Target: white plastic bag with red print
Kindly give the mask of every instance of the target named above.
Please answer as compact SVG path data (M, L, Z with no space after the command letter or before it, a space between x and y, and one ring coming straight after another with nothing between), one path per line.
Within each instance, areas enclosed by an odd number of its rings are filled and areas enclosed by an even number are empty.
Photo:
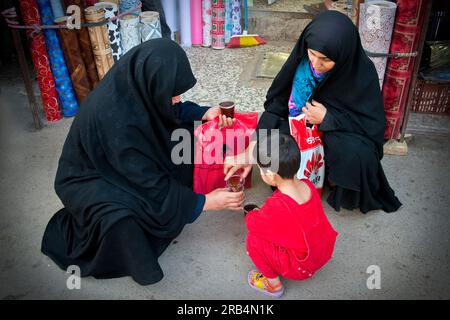
M306 115L302 113L298 117L289 117L289 122L291 134L293 136L297 143L301 152L301 160L300 167L297 174L297 178L301 179L305 178L311 181L319 192L321 193L325 177L325 168L323 143L321 139L322 133L318 130L318 126L309 124L306 123Z

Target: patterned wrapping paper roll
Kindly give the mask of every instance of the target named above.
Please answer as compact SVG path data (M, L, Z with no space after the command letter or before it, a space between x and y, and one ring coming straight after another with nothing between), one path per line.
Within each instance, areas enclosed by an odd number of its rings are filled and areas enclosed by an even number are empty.
M242 33L241 20L241 1L239 0L232 0L232 35L239 35Z
M225 6L225 43L229 43L230 39L233 34L232 14L233 8L233 0L224 0Z
M175 34L179 31L178 20L178 15L177 4L176 0L161 0L161 2L165 16L167 24L169 27L171 31L171 39L175 41Z
M57 35L55 30L51 29L46 29L44 31L48 54L53 75L55 79L55 84L62 110L63 116L68 117L74 116L78 108L78 104L74 89L73 88L68 69L64 59L64 55ZM49 0L37 0L37 1L41 15L41 22L45 25L53 25L54 21Z
M191 33L192 45L195 46L199 46L201 45L203 41L203 37L202 16L202 0L190 0L190 5L191 27Z
M39 87L40 89L42 102L47 121L56 121L62 118L56 91L54 79L51 70L44 37L43 33L37 33L32 36L32 30L28 30L26 35L31 39L30 46L31 55L35 70ZM31 25L40 24L40 17L36 0L21 0L20 3L21 14L25 25Z
M54 19L57 19L62 17L65 16L61 0L50 0L52 11Z
M80 48L81 55L84 61L86 69L90 84L91 89L95 88L99 80L98 74L92 47L88 30L85 26L80 29L77 29L76 31L78 39L78 43ZM64 0L66 7L72 5L76 5L81 8L80 17L81 23L86 22L84 12L85 7L84 4L84 0Z
M384 1L372 1L368 3L361 3L360 8L359 31L364 49L371 52L380 53L388 53L391 41L392 33L395 20L395 15L397 7L395 3ZM380 88L382 88L387 62L387 58L381 57L370 57L376 68L380 84Z
M206 47L210 47L212 42L211 32L212 28L212 5L211 0L202 0L202 21L203 35L203 39L202 46Z
M116 62L119 60L123 53L121 45L121 37L119 29L119 24L117 19L108 22L107 24L109 40L112 51L114 62ZM117 4L110 2L99 2L94 5L102 8L105 10L105 18L108 19L114 17L118 15L119 11Z
M212 28L211 32L212 38L212 45L211 45L213 49L225 49L225 9L223 0L212 0Z
M186 47L192 47L191 30L190 0L177 0L178 8L178 20L180 24L180 42L181 46Z
M89 27L88 29L91 42L96 65L99 78L101 80L109 70L112 66L114 62L112 55L112 49L111 49L108 37L108 30L106 24L101 26ZM104 14L104 9L94 6L90 6L85 9L85 17L87 22L100 22L105 20Z
M141 4L141 1L137 0L119 0L119 10L121 13L126 11ZM133 14L138 15L141 13L141 8L138 9L132 12Z
M124 54L136 46L140 44L139 23L139 16L132 14L127 15L123 16L119 19L120 23L120 29L122 40L122 46Z
M90 83L87 74L83 58L82 57L78 43L78 39L76 30L71 30L64 28L58 29L58 33L67 66L69 70L71 79L79 102L80 104L85 99L91 90ZM56 24L63 25L67 23L68 15L54 20Z
M141 42L144 42L153 39L161 38L162 36L160 19L159 12L153 11L144 11L139 15L140 19L140 32Z

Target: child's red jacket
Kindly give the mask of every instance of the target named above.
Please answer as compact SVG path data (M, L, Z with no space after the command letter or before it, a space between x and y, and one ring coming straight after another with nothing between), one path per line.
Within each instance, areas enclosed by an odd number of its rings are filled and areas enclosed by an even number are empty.
M290 275L284 277L298 280L302 280L310 277L332 258L337 233L329 222L322 205L318 192L309 180L303 179L308 185L311 191L311 196L310 200L300 205L293 199L277 190L267 200L260 210L250 211L246 216L246 223L248 231L248 236L261 238L280 248L283 253L288 252L291 265L283 267L291 270L284 270L279 274Z

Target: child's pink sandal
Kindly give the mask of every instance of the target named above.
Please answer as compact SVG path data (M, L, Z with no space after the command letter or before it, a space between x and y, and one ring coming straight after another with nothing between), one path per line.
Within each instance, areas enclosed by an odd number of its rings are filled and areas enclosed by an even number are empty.
M276 288L272 287L269 282L267 278L261 273L256 270L251 270L248 274L248 283L252 288L265 294L272 297L278 298L282 296L284 292L284 288L282 285Z

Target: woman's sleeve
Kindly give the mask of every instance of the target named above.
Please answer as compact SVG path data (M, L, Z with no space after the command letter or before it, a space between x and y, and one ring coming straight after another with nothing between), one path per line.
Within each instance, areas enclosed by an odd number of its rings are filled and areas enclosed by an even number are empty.
M190 221L188 221L188 223L192 223L199 217L203 210L206 199L205 195L201 194L198 194L197 197L197 204L195 209L193 213Z
M323 120L318 129L325 132L330 131L340 131L351 132L355 133L364 134L364 131L354 122L349 114L345 112L341 112L327 107L327 111Z
M190 101L186 101L178 104L179 111L178 116L182 123L192 123L192 122L201 120L205 113L208 111L209 107L203 107L195 103Z

